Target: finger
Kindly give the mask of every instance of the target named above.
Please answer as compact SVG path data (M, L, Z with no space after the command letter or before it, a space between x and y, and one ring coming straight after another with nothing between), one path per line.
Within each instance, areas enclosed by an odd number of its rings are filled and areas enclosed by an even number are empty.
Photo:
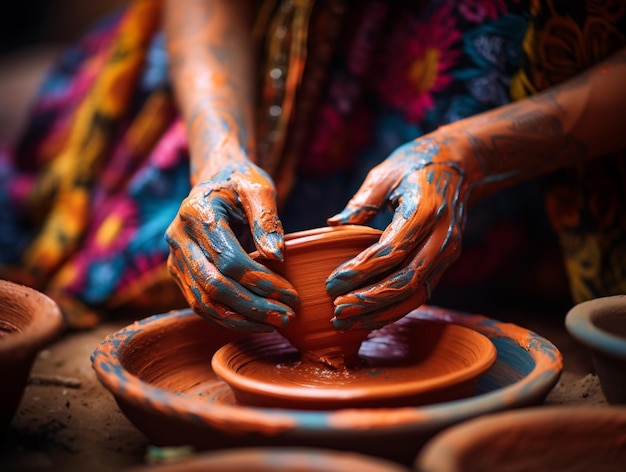
M384 170L380 165L369 172L358 191L354 195L342 211L327 220L329 225L350 224L364 224L371 220L387 202L388 194L397 186L401 179L396 173L388 169Z
M333 326L340 331L345 331L355 329L366 329L370 331L379 329L403 317L407 313L395 313L390 317L390 310L379 310L341 319L333 316L332 320ZM416 307L423 304L429 297L427 286L422 286L417 292L412 295L414 298Z
M344 294L388 274L403 263L407 257L417 249L430 234L441 213L437 208L441 205L432 198L428 198L422 203L422 193L419 186L411 178L407 178L397 190L398 197L394 197L396 207L392 220L381 236L379 242L371 246L354 258L341 265L331 273L326 283L326 287L329 294L334 297Z
M274 326L245 318L239 314L229 310L220 304L214 303L209 311L198 311L194 310L197 314L207 321L211 323L225 328L248 333L266 333L274 331Z
M285 326L294 315L293 309L277 301L259 296L250 291L234 280L225 277L205 256L203 250L196 244L190 241L183 249L177 241L171 241L172 249L168 262L171 272L177 280L186 298L194 310L199 313L212 313L223 316L229 316L233 312L247 319L276 326ZM216 302L227 307L227 311L216 308ZM231 322L240 318L236 317Z
M217 270L230 279L239 281L241 285L251 292L266 298L272 298L284 304L296 308L299 303L298 295L294 287L285 279L271 271L261 264L251 259L228 224L228 215L233 211L230 203L220 196L212 195L210 199L211 205L203 205L203 213L181 211L179 215L186 238L196 242L203 253L202 260L207 259L216 265Z
M247 181L238 184L252 187L239 191L242 207L248 220L254 242L257 249L264 258L282 261L284 249L284 231L278 215L276 200L276 192L273 186L266 183L254 184L256 183ZM263 176L268 179L270 176Z
M173 277L178 284L185 298L189 303L192 310L208 322L222 327L239 331L254 333L272 332L274 328L272 325L248 319L239 314L216 302L209 304L199 304L194 292L189 284L183 282L179 275L181 273L179 269L174 267L176 264L171 254L168 259L168 267Z
M411 273L411 267L406 267L379 283L347 294L336 298L334 302L335 307L334 314L337 320L346 320L351 319L351 323L361 318L366 314L374 312L382 317L387 308L398 304L417 293L419 286L417 282L420 278Z
M340 325L345 329L358 322L360 318L369 313L375 313L374 318L378 317L383 323L386 319L386 310L414 296L416 306L423 303L430 295L430 291L441 276L444 271L458 256L459 248L456 244L444 251L440 251L446 232L442 234L432 238L421 248L417 252L408 265L385 279L375 284L339 297L334 300L336 325Z

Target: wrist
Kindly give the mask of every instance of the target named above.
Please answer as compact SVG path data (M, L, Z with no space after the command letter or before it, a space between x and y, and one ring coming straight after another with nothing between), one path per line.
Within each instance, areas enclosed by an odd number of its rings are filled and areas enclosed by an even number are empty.
M487 175L484 167L480 165L480 161L476 157L477 150L462 121L451 124L442 126L419 140L426 139L432 140L435 144L437 151L433 153L433 164L440 166L448 166L452 171L461 175L463 181L461 187L461 191L468 197L470 193L474 193L475 189L481 187L486 180Z
M549 151L550 157L560 152L557 148L560 142L549 139L542 140L542 148L533 142L533 136L523 130L525 120L535 121L535 117L525 114L525 110L519 110L514 103L502 108L464 119L436 130L437 139L443 142L450 148L449 155L464 171L471 203L484 198L498 191L543 172L545 167L551 167L551 159L545 158L533 160L534 156L540 154L544 157ZM520 115L517 121L511 117L516 114ZM541 122L547 127L552 124L545 121Z
M190 138L190 152L192 164L191 184L195 185L202 182L214 179L217 174L230 171L242 171L255 163L250 157L250 153L244 146L236 132L226 132L211 138L211 143L206 143L199 139Z

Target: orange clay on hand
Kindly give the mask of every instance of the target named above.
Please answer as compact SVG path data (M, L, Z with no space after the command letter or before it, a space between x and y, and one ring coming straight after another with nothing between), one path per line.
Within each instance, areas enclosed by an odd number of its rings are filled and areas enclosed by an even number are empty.
M202 181L201 175L207 165L218 169L222 164L219 159L223 154L213 152L225 139L235 139L245 151L244 155L254 161L253 102L255 50L250 34L252 26L252 2L237 0L223 1L187 0L183 2L167 0L165 11L165 27L170 67L177 98L187 126L192 164L192 184Z
M626 90L623 86L623 78L626 73L626 48L596 67L558 86L537 95L443 127L398 149L384 162L372 170L361 187L343 211L329 220L329 224L366 223L385 206L391 206L394 211L393 219L378 243L334 271L327 280L327 289L335 299L335 324L340 330L363 326L372 329L394 321L385 317L385 308L413 296L417 303L425 302L444 271L458 257L466 206L501 189L575 163L626 148L626 135L620 130L626 118Z
M252 103L253 57L250 36L251 2L188 0L182 3L171 0L167 2L165 24L174 86L187 126L192 166L192 192L182 203L179 213L168 229L166 238L171 247L168 266L194 311L205 318L234 329L252 331L265 331L274 326L284 326L294 314L292 309L298 305L297 292L287 281L251 259L237 238L232 225L248 224L257 249L266 257L281 260L284 246L282 225L277 215L275 187L270 177L254 163L254 143L252 131Z
M450 150L433 139L425 139L399 148L384 162L370 171L360 190L348 204L344 211L329 220L330 224L363 223L370 219L383 205L388 204L394 208L394 217L378 242L335 270L327 280L327 290L335 299L335 326L341 330L356 327L376 329L396 320L397 316L389 318L384 310L413 296L418 306L430 296L430 286L438 281L443 271L459 254L466 186L463 174L451 157Z
M264 240L264 246L279 248L269 256L280 260L284 243L282 227L276 215L273 186L264 172L249 161L236 156L242 151L228 139L217 151L223 164L213 175L206 173L207 179L197 184L188 198L183 201L177 217L168 229L166 238L171 247L169 267L195 311L206 318L219 320L222 324L236 329L263 330L267 327L261 325L284 326L294 314L292 307L298 306L298 298L294 288L284 279L250 258L239 242L231 227L233 223L249 222L256 240Z

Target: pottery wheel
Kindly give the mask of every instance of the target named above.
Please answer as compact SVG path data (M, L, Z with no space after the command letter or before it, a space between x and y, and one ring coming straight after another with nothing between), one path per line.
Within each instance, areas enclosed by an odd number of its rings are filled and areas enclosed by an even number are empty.
M477 378L491 367L496 357L496 349L487 337L469 328L451 324L414 320L410 323L398 322L371 334L359 351L360 365L352 369L334 369L302 361L298 352L282 337L274 334L248 337L228 344L217 351L213 358L212 366L215 373L231 387L217 388L208 394L215 403L236 403L252 406L315 410L361 407L365 408L382 407L416 406L454 400L474 395Z

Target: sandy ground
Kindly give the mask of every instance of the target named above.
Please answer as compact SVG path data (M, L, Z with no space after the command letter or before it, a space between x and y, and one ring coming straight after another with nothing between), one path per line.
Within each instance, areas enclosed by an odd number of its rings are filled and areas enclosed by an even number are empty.
M90 332L68 334L59 341L40 353L31 371L30 383L25 390L20 407L6 436L0 447L0 471L104 471L117 470L142 462L148 441L123 415L109 392L99 383L91 366L90 356L97 345L108 334L124 326L126 322L106 324Z
M93 331L67 334L57 342L40 353L32 369L30 383L25 392L21 404L10 428L0 446L0 471L106 471L119 470L145 463L150 446L146 438L123 415L111 395L97 380L91 366L90 356L97 345L107 335L128 324L130 320L105 323ZM526 317L524 324L515 318L510 320L533 330L554 342L564 355L564 371L559 382L546 399L546 405L570 404L581 405L598 405L606 402L592 368L587 351L566 333L561 318L537 319Z

